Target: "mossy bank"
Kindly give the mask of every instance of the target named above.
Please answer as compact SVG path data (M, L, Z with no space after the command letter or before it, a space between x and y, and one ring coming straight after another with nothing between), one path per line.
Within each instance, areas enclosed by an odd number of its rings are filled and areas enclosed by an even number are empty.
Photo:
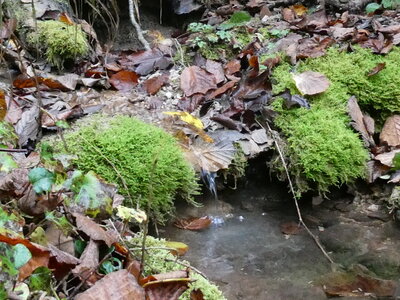
M301 179L298 188L301 193L313 187L321 192L327 192L330 186L353 182L357 178L363 178L365 174L365 166L368 159L368 154L357 133L352 130L349 125L350 121L347 111L347 102L350 97L355 95L364 111L368 112L379 122L387 115L400 111L400 79L398 65L400 58L400 50L396 47L387 56L379 56L365 49L358 48L352 53L341 52L334 48L330 48L326 56L314 59L308 59L299 63L295 71L287 62L279 66L273 72L274 88L274 93L279 94L287 88L294 94L299 94L292 77L292 72L317 71L327 76L331 83L327 91L319 95L307 97L311 104L311 109L299 108L288 110L283 107L281 100L275 101L274 107L280 113L274 122L282 131L287 138L288 146L285 153L290 159L290 169L292 174L296 179L305 178L306 185ZM369 72L380 63L385 63L385 68L376 75L368 76Z
M197 178L194 170L184 158L182 151L173 137L161 129L133 118L122 116L111 118L100 116L94 118L76 130L66 133L65 138L70 153L77 155L75 162L76 167L83 171L93 171L110 183L118 183L120 192L126 197L125 206L136 206L137 201L141 208L147 211L151 218L159 222L163 222L174 213L174 198L179 197L194 203L193 196L198 190ZM56 150L63 151L62 143L56 143ZM132 196L132 203L128 197Z

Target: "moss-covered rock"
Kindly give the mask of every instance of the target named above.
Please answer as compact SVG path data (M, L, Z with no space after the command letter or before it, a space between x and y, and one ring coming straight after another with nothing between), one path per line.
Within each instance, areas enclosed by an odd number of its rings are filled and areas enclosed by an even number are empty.
M310 183L299 188L302 192L314 186L321 192L326 192L331 185L338 185L352 182L357 178L365 176L365 163L368 158L368 154L359 137L349 126L350 120L347 113L347 101L352 95L356 96L363 109L371 113L378 119L383 115L400 111L400 78L398 70L398 61L400 61L400 49L396 48L386 56L373 55L369 50L357 48L355 52L351 53L340 52L332 47L326 56L315 59L310 59L300 62L296 71L300 73L307 70L321 72L329 78L331 85L327 91L319 95L308 97L311 104L311 109L300 108L289 110L284 109L280 100L273 105L281 113L275 121L277 126L281 129L287 138L288 144L287 154L291 162L290 167L292 174L296 177L303 177ZM292 77L291 66L287 64L283 64L274 70L274 93L277 94L289 88L292 93L299 94ZM377 74L372 76L366 75L379 63L385 63L385 68Z
M188 201L193 201L193 195L197 193L198 185L194 170L186 161L180 148L174 138L161 129L129 117L120 116L110 119L94 119L89 125L85 125L77 130L66 134L65 139L71 153L77 155L76 166L81 170L86 172L91 170L108 181L119 185L119 191L126 196L130 195L135 203L131 203L127 200L126 206L136 206L136 200L140 203L141 208L147 210L149 215L159 222L163 222L174 210L173 201L177 195ZM56 150L62 150L62 144L55 144ZM124 186L121 176L126 183L128 191Z
M158 248L166 248L167 246L164 239L157 239L147 235L146 242L146 247L152 247L152 249L147 251L145 257L144 275L146 276L185 269L185 267L175 262L176 258L171 254L169 250L157 249ZM224 300L226 299L216 285L215 285L197 273L191 271L190 278L194 281L189 285L189 289L178 299L183 300L191 300L190 295L191 291L199 289L204 295L204 300ZM142 237L138 235L129 241L130 246L136 249L141 248ZM138 260L141 256L141 251L137 250L133 254L137 256ZM187 261L180 261L187 265Z
M28 41L32 47L37 48L45 53L45 56L48 62L60 69L63 67L65 61L82 57L88 54L89 50L86 34L82 31L81 26L77 24L73 25L69 25L63 22L51 20L47 21L38 22L37 31L31 32L28 36Z

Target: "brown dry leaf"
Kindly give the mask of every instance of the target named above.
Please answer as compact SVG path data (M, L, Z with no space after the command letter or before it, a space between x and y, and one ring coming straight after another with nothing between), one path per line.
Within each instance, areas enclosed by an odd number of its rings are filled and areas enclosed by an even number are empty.
M174 226L175 226L182 229L196 231L205 229L209 227L210 226L212 221L209 217L205 216L200 218L193 217L185 219L180 219L174 222Z
M351 124L354 129L360 133L363 140L367 147L371 147L375 146L375 143L372 136L367 128L364 116L358 104L357 100L353 95L348 101L348 111L351 118L353 122Z
M112 75L110 79L110 84L117 90L126 92L131 90L137 85L139 76L134 72L124 70Z
M224 68L226 73L226 75L233 75L241 70L241 65L239 60L235 59L236 60L232 60L227 63Z
M154 77L149 79L144 82L144 86L146 90L146 92L150 95L155 95L164 85L168 83L169 78L169 74L162 74L162 75Z
M376 180L381 176L385 174L390 171L390 167L383 165L382 164L375 160L371 160L367 162L367 172L366 170L367 176L367 181L368 183L372 183Z
M230 89L236 85L237 81L229 81L219 88L212 92L206 97L209 99L214 99L221 95L225 93Z
M60 21L64 23L69 25L73 25L75 24L73 20L71 19L67 13L63 12L64 13L61 13L59 17L59 21Z
M20 75L19 75L14 79L13 84L14 87L19 89L35 87L36 86L36 82L35 78L27 76L28 75L22 74ZM39 78L36 80L40 83L41 78Z
M380 142L382 143L386 143L390 146L395 147L400 145L400 115L393 115L387 119L380 134Z
M97 243L91 239L89 243L86 247L80 258L81 263L75 267L72 271L73 274L80 277L82 279L86 279L87 283L93 284L100 279L98 275L95 274L94 270L96 270L99 264L99 247Z
M291 23L296 19L296 15L294 11L292 9L288 8L284 8L282 11L282 16L283 20L285 20L287 22Z
M104 230L101 226L89 218L81 214L77 213L73 213L73 215L76 219L76 221L77 229L83 232L89 236L92 239L96 241L104 241L110 248L110 246L118 241L118 236L113 232Z
M214 143L209 143L205 142L201 139L196 139L194 143L190 147L188 153L186 151L187 157L192 164L199 169L204 170L210 172L216 172L221 169L227 169L232 161L233 158L236 151L231 141L227 140L220 140Z
M386 64L387 63L378 63L372 70L368 72L367 76L369 77L377 74L385 68Z
M400 152L400 149L397 149L395 150L377 155L374 159L381 162L384 165L390 167L394 167L393 160L396 154Z
M46 77L40 77L40 83L41 83L52 89L54 89L64 91L70 91L75 90L77 84L80 77L79 75L71 73L71 74L60 75L46 74Z
M216 84L218 84L224 81L225 81L225 75L223 67L221 63L211 60L208 59L206 62L205 67L206 71L214 75L214 76L216 80Z
M314 95L319 94L324 92L328 89L330 85L330 81L328 80L326 76L318 72L307 71L300 74L293 74L293 78L295 82L297 88L302 95Z
M188 275L188 271L173 271L171 272L149 276L140 281L145 289L146 293L146 299L151 300L176 300L188 289L188 285L191 281Z
M84 292L79 294L75 298L75 300L141 300L145 300L145 293L143 288L139 286L135 277L131 274L125 269L117 271L108 274L100 280L95 283L95 285Z
M205 95L208 91L217 87L216 82L215 76L211 74L196 66L191 66L184 69L181 75L181 83L180 85L186 96L191 96L198 93Z
M298 223L291 221L293 222L287 222L280 225L281 232L284 234L289 235L295 235L299 234L302 230L303 228Z

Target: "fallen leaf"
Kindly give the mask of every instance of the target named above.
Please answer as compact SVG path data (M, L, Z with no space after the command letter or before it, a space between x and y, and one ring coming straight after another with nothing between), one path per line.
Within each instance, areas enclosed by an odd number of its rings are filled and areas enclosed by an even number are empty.
M36 80L35 78L31 77L28 76L24 74L20 74L14 79L13 84L14 87L20 89L27 88L36 87L37 81L40 83L40 78Z
M59 21L63 22L64 23L69 25L73 25L75 24L73 20L71 19L67 13L63 12L62 12L59 17Z
M214 143L209 143L205 142L201 139L196 139L194 143L190 146L189 150L186 154L189 161L193 163L198 169L203 170L210 172L216 172L221 169L227 169L232 161L233 158L236 151L231 141L227 140L220 140Z
M236 60L232 60L227 63L224 68L226 72L226 75L234 75L236 73L240 72L241 68L241 65L239 60L235 59Z
M170 251L172 252L171 253L176 256L182 256L189 250L189 246L184 243L180 242L168 241L165 242L166 247L175 249Z
M377 74L385 68L386 64L387 63L378 63L372 70L367 73L367 75L368 77L373 76Z
M143 83L147 93L150 95L154 95L167 83L168 83L169 78L169 74L162 74L162 75L151 78L147 80Z
M236 85L237 81L229 81L222 86L214 91L210 92L212 93L207 96L208 99L213 100L219 96L225 93L230 89L234 87Z
M156 70L164 70L168 68L173 62L170 56L158 48L154 48L146 51L141 51L126 55L118 60L122 66L128 67L132 67L137 74L142 75L147 75L152 72Z
M213 74L216 80L216 84L218 84L224 81L225 81L225 75L223 67L221 63L211 60L208 59L206 62L205 67L206 71L210 73L211 74Z
M98 281L90 288L84 292L79 294L75 298L75 300L134 300L145 300L145 293L143 288L138 285L136 278L125 269L117 271L108 274Z
M190 295L190 300L204 300L204 296L203 292L199 289L196 289L192 290L192 291Z
M7 113L7 105L5 97L5 93L4 90L0 89L0 121L3 121Z
M400 115L393 115L387 119L380 134L380 141L382 144L385 143L390 146L395 147L400 145Z
M165 112L163 113L169 115L173 116L177 116L183 121L191 125L192 125L198 129L203 129L204 127L204 126L201 120L193 116L187 112Z
M87 245L85 249L80 258L81 263L71 270L73 274L81 278L81 280L85 279L86 282L93 284L100 279L98 275L94 272L99 266L99 247L97 243L91 239Z
M390 167L394 167L393 159L394 159L396 154L400 152L400 149L396 149L389 152L383 153L375 156L374 159L381 162L384 165Z
M293 5L289 7L290 9L294 11L294 13L298 16L302 16L307 13L308 10L309 9L301 4L295 4L297 5Z
M326 91L330 87L330 83L326 76L320 73L311 71L307 71L300 74L293 74L293 78L295 82L297 89L304 95L314 95L322 93Z
M33 105L30 107L23 111L20 119L15 126L15 130L19 138L19 142L18 142L21 147L26 145L30 141L36 141L39 133L39 116L40 110L37 105Z
M73 213L74 218L75 216L77 229L83 232L95 241L104 241L107 245L109 248L110 246L118 241L118 236L113 232L104 230L101 226L89 218L83 215L77 213Z
M191 66L184 69L181 75L181 83L180 85L186 96L191 96L198 93L205 95L209 90L217 88L215 76L211 74L196 66Z
M137 85L139 76L134 72L124 70L112 75L110 79L110 84L116 89L120 91L124 91L125 92L130 91Z
M201 230L208 228L211 224L212 222L210 218L206 216L205 217L197 218L193 217L185 219L180 219L174 222L174 226L175 226L181 229L190 230L196 231Z
M294 107L304 107L308 109L310 109L311 108L309 102L304 98L299 95L292 95L289 90L286 90L285 92L281 94L281 96L284 100L284 104L287 109L290 109Z
M360 133L362 138L364 142L367 147L374 147L375 143L372 135L367 128L364 115L361 110L358 104L357 100L353 95L348 101L348 111L352 121L351 124L354 129ZM369 127L373 127L373 125L369 125ZM369 124L372 122L368 119L369 120ZM373 119L371 117L372 121L373 123Z

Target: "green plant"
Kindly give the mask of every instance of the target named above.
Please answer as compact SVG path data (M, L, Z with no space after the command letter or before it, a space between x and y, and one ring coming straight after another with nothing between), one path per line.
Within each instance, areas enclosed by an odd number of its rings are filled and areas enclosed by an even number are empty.
M47 61L60 69L64 66L65 61L75 59L87 55L89 51L89 47L85 33L82 30L80 25L69 25L59 21L50 20L46 21L38 22L37 30L28 34L28 41L32 47L38 47L40 51L44 51Z
M161 249L169 247L164 239L157 239L151 236L146 236L146 247L151 247L152 249L145 252L144 276L147 276L162 273L181 270L185 268L178 262L181 262L187 265L190 263L181 260L175 261L178 259L171 254L169 250ZM189 289L178 299L183 300L189 300L191 299L190 295L191 291L198 289L202 291L205 300L224 300L226 299L216 285L215 285L197 273L191 271L190 278L194 281L189 285ZM128 241L129 245L136 249L140 249L143 237L139 234ZM137 258L141 257L141 250L133 250L133 253Z
M126 206L136 207L136 204L129 202L129 196L140 203L141 208L147 211L150 216L160 222L165 221L166 217L174 212L173 200L177 195L194 204L192 195L197 193L198 186L194 170L185 160L182 152L174 138L161 129L132 118L120 116L111 119L95 118L90 124L82 126L78 130L67 133L65 137L70 153L77 155L76 166L81 170L87 172L92 171L111 183L118 183L120 192L127 197ZM55 150L63 151L62 145L55 143Z
M373 2L368 4L365 9L367 13L372 13L379 9L383 8L386 9L395 9L399 7L400 5L400 0L382 0L381 4L380 4Z

